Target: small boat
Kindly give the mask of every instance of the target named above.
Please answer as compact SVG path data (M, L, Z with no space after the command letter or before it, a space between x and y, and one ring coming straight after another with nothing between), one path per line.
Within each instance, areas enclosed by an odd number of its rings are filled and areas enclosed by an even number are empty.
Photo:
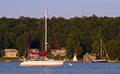
M95 60L91 61L93 62L108 62L108 60L104 59L97 59Z
M69 63L68 64L69 66L73 66L73 64Z
M65 61L60 61L48 59L46 56L47 46L47 11L45 8L45 52L41 54L42 53L36 52L30 52L31 54L35 54L34 58L35 57L36 58L37 57L37 59L32 59L25 61L24 60L21 64L20 62L20 66L62 66L64 62ZM38 56L36 56L37 54ZM42 55L42 56L41 57L41 55Z
M99 57L99 59L92 60L92 62L108 62L107 58L108 60L108 55L105 49L105 47L103 47L103 43L101 38L100 40L100 45L101 43L100 48L100 53L98 53ZM105 56L103 56L103 51L104 53ZM103 48L104 48L104 49L103 50Z
M76 54L74 54L73 61L76 62L78 61L77 58Z

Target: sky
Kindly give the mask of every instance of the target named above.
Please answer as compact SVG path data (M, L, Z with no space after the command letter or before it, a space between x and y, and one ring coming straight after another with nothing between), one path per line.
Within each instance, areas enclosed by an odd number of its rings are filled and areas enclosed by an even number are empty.
M19 18L21 16L37 18L41 18L44 17L44 9L47 8L48 10L49 16L51 17L56 16L54 17L59 17L70 18L74 17L78 16L76 17L88 16L92 16L94 14L98 16L105 16L112 17L116 17L120 16L120 0L0 0L0 17L4 17L4 16L8 18Z

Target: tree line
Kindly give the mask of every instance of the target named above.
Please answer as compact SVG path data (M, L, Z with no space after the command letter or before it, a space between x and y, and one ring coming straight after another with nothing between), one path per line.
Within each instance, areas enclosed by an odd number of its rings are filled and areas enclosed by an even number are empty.
M67 19L63 17L58 17L56 18L55 16L48 19L48 52L50 52L50 50L56 48L56 46L58 43L60 49L60 47L65 47L67 51L67 57L70 58L76 53L79 58L82 58L85 53L95 53L100 52L100 39L102 39L104 43L103 43L108 54L110 59L114 59L116 58L120 59L120 17L109 17L105 16L103 17L99 17L95 15L93 15L88 17L84 16L80 17L75 17ZM1 17L0 20L0 56L3 56L3 50L6 48L16 48L18 51L24 55L26 54L29 48L37 48L41 51L44 51L44 17L42 18L33 18L21 16L17 19L15 18L11 18ZM56 37L56 39L55 40L54 34ZM54 42L57 41L57 43L56 43Z

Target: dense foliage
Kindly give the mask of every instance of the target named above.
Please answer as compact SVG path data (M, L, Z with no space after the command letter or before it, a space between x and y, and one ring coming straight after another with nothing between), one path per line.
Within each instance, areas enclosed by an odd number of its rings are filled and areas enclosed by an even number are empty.
M67 57L69 58L76 52L79 58L83 56L86 52L91 53L96 53L100 51L100 40L102 37L104 44L104 45L108 54L110 59L114 59L116 58L120 59L120 21L120 17L114 17L116 18L110 17L99 17L95 15L88 17L85 16L81 17L75 17L68 19L61 17L55 18L57 17L53 17L49 19L48 20L48 50L55 48L56 48L56 46L55 39L53 35L56 34L56 39L58 42L59 47L65 47L67 50ZM44 18L33 18L21 16L19 19L2 17L1 19L0 17L0 55L1 57L3 53L3 49L8 48L15 48L21 53L24 55L27 53L28 48L39 48L42 52L44 48ZM54 29L54 31L53 33L52 29ZM52 27L51 25L52 23Z

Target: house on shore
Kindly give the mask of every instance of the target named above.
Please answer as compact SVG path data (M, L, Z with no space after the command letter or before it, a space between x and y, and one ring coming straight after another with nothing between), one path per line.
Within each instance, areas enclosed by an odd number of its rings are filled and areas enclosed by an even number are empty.
M17 57L18 51L15 49L4 49L5 53L5 56L3 57Z
M62 49L52 49L51 51L52 55L56 56L60 55L58 56L65 56L66 54L66 49L64 48L60 48Z
M86 53L83 58L83 62L91 62L95 60L96 58L97 57L91 54L91 55L87 53Z

